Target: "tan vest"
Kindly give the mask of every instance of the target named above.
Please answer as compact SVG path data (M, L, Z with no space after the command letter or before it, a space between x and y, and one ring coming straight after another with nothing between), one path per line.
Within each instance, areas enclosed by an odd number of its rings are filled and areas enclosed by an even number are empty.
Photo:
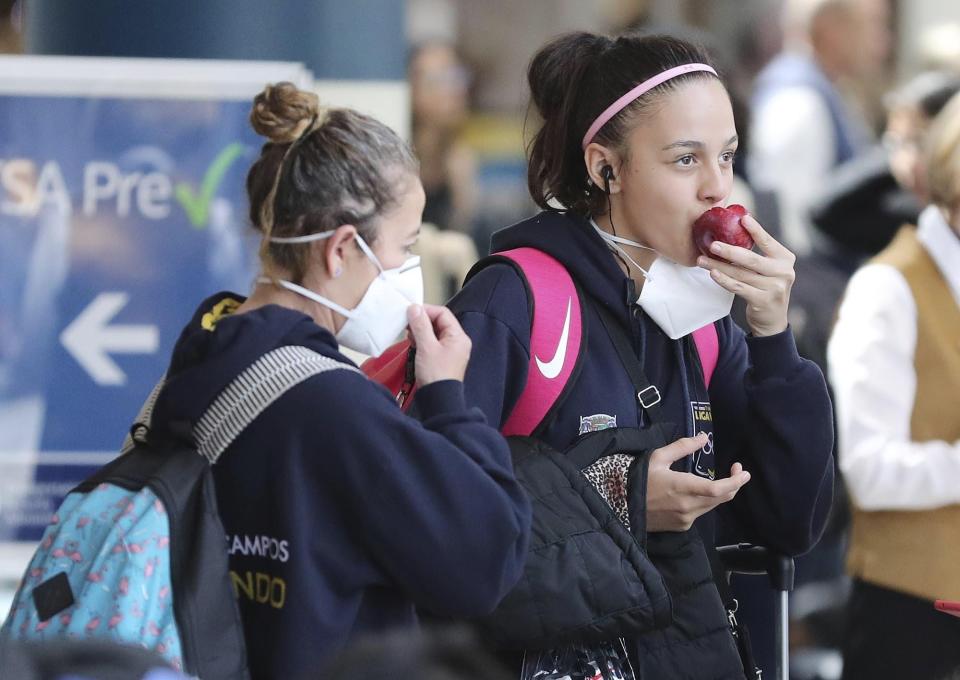
M915 442L938 440L956 442L960 436L960 311L947 283L911 227L904 227L874 262L893 266L904 275L917 306L917 342L914 362L917 379L915 403L911 417L911 440ZM927 599L960 599L960 504L928 511L865 511L854 508L848 566L852 574L866 581Z

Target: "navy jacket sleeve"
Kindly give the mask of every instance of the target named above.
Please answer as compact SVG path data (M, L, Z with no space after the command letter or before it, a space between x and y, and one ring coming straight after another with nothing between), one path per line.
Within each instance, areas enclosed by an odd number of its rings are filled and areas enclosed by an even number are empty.
M456 315L465 331L472 341L473 351L464 382L467 402L480 408L490 423L499 428L507 419L525 387L529 363L530 328L531 322L526 290L523 282L510 265L499 264L487 267L475 275L470 282L448 305Z
M488 424L480 411L465 406L462 382L442 381L421 388L417 394L422 423L402 413L386 390L357 374L342 372L339 393L345 395L325 410L324 421L337 427L322 427L326 450L341 452L323 463L323 474L333 476L331 487L339 490L360 535L380 569L407 591L417 605L446 616L471 617L490 613L520 577L527 546L531 513L527 497L514 477L509 450L504 438Z
M735 525L738 539L761 543L790 555L797 555L811 548L822 534L832 501L833 473L832 449L834 428L831 404L824 378L816 363L800 358L790 329L773 336L759 338L749 337L728 317L718 324L720 355L709 389L720 470L728 470L732 462L741 462L752 478L731 503L720 507L726 526Z

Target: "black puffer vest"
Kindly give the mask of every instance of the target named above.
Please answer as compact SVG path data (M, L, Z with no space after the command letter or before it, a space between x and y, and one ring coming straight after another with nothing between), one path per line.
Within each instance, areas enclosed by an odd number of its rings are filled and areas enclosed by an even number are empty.
M626 637L637 678L744 679L744 674L698 530L650 533L645 532L645 491L650 452L674 439L671 426L655 424L643 430L620 428L586 434L562 454L534 438L510 438L516 476L531 496L534 519L524 576L492 615L478 622L487 640L513 661L512 651L549 649L573 642L593 643ZM626 477L630 492L625 520L603 491L589 481L591 468L613 456L627 456Z
M624 487L645 489L650 452L668 440L664 431L656 426L644 430L617 428L586 434L562 454L536 438L510 437L515 474L531 498L534 518L523 576L493 614L480 622L488 639L498 648L518 650L543 650L571 643L598 643L621 637L626 633L662 629L671 624L670 598L663 580L646 552L645 505L628 502L625 508L610 500ZM605 483L595 484L591 478L603 468Z
M672 423L649 423L648 416L642 428L628 427L604 429L579 436L562 452L535 438L511 438L515 472L532 499L534 521L523 578L492 615L480 623L486 637L502 650L551 649L573 641L588 643L625 637L636 675L641 679L742 680L745 676L704 545L696 526L685 532L646 532L646 486L650 452L685 435ZM611 477L599 481L593 474L596 467L621 456L625 468L626 508L620 508L608 488ZM590 343L610 341L596 315L590 314ZM707 393L697 359L691 355L691 380L699 380L698 392ZM612 347L606 356L617 357Z

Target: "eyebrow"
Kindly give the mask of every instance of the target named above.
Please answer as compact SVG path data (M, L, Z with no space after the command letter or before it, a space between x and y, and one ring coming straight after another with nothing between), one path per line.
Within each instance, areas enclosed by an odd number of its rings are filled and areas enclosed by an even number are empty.
M692 140L680 140L664 146L662 150L666 151L678 148L688 148L701 149L705 146L703 142ZM723 146L730 146L738 141L738 135L734 134Z

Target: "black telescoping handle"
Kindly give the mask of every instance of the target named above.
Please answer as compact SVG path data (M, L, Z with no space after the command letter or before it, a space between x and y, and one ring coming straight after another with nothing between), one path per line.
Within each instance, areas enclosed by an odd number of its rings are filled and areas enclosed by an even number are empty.
M772 586L779 591L793 591L795 567L793 558L778 554L764 547L745 543L721 546L716 549L726 574L728 583L730 574L735 573L758 575L765 574L769 576Z

